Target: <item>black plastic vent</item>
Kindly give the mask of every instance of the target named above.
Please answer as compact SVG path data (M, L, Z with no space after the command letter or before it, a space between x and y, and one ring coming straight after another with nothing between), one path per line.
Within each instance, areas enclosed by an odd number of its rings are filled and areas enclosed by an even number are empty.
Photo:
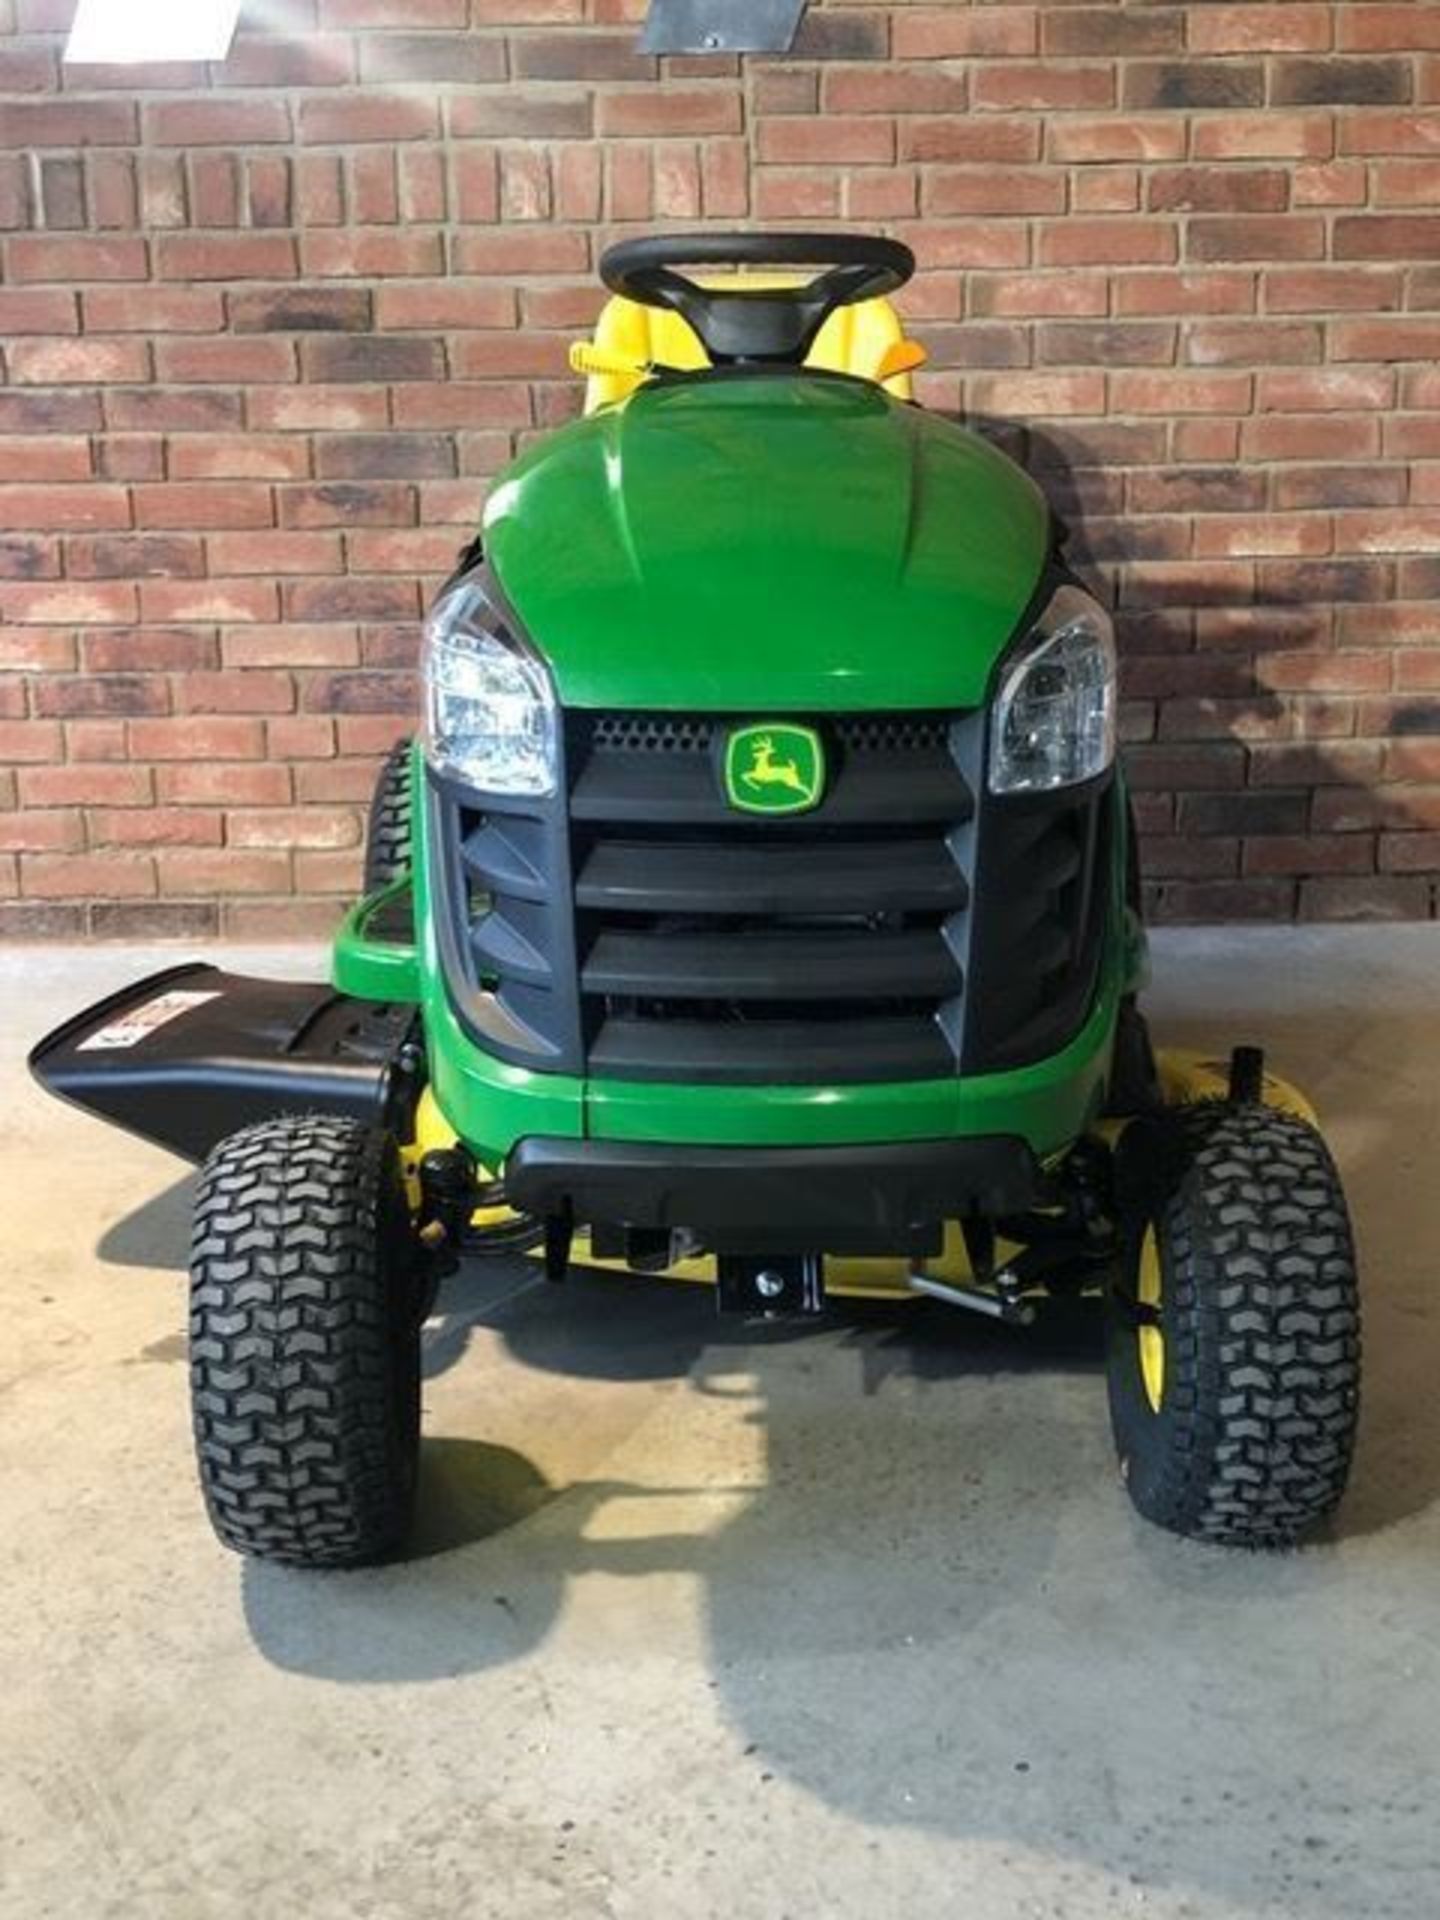
M732 808L722 791L716 750L730 725L749 724L749 717L574 713L569 719L570 851L584 1044L592 1072L618 1078L795 1083L945 1077L957 1071L970 893L968 862L974 811L973 771L961 758L978 742L979 717L943 715L803 716L822 734L827 774L823 800L807 813L757 816Z

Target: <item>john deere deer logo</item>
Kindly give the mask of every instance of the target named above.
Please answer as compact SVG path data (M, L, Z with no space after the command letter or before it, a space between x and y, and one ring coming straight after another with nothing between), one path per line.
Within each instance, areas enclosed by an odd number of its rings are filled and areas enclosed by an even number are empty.
M812 728L777 722L754 724L734 730L727 737L724 768L725 791L730 804L742 810L768 814L798 812L812 808L822 799L824 784L823 751L819 736Z

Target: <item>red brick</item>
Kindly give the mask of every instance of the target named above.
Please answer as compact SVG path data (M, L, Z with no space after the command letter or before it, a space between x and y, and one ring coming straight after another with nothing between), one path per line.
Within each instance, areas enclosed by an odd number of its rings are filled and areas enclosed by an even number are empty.
M1318 112L1278 112L1269 110L1253 116L1230 115L1195 122L1193 134L1193 153L1196 160L1267 159L1327 160L1335 149L1331 115Z
M187 848L156 850L155 861L161 890L168 893L211 895L284 893L290 890L291 880L289 857L285 853L226 848L221 849Z
M148 254L145 240L134 237L35 235L17 236L7 244L9 277L18 282L52 282L142 281L148 274Z
M226 634L222 643L226 667L342 667L357 664L358 648L355 636L343 628L320 625L308 627L293 623L275 627L258 627Z
M1440 49L1440 6L1417 0L1403 0L1404 3L1348 5L1338 9L1338 45L1342 50L1368 52L1416 49Z
M1091 110L1113 106L1115 97L1115 74L1111 66L1054 65L1029 62L1018 65L988 65L975 68L971 81L971 110L1028 111L1038 112Z
M339 97L315 96L302 100L299 109L299 138L310 144L333 145L435 138L440 130L438 100L416 95L372 95L347 93Z
M183 536L143 534L84 535L66 541L66 572L73 578L132 578L143 575L193 577L204 573L203 554L199 540Z
M144 629L140 628L85 635L84 660L87 673L142 671L157 673L210 669L218 664L218 645L212 635L203 630L176 628Z
M1331 356L1337 360L1395 361L1414 360L1432 362L1440 358L1440 313L1431 319L1379 319L1336 322L1330 330Z
M94 101L59 100L29 101L12 99L0 102L0 148L24 150L51 147L71 149L95 145L134 147L139 135L137 110L132 103L116 100Z
M1038 262L1049 267L1103 264L1170 264L1176 257L1176 237L1174 227L1164 220L1119 218L1108 219L1073 219L1058 223L1045 223L1039 231Z
M1252 380L1245 374L1197 372L1139 372L1118 371L1111 381L1111 402L1115 411L1146 413L1234 413L1248 411Z
M262 88L276 90L294 87L337 86L351 82L355 76L355 43L340 36L314 35L304 39L262 38L241 33L234 42L224 64L223 77L225 86Z
M74 671L76 663L76 650L73 635L44 629L20 630L0 633L0 672L12 673L25 672L61 673Z
M12 471L25 474L30 481L87 480L92 475L92 457L89 441L77 436L55 436L49 437L8 437L4 443L4 459Z
M1206 366L1296 363L1318 362L1322 358L1324 341L1318 324L1256 320L1200 321L1184 330L1182 359L1193 365Z
M976 8L951 6L946 8L903 8L897 12L893 26L892 50L896 60L922 60L1026 55L1038 51L1037 14L1035 7L1007 6Z
M1342 118L1338 123L1339 151L1343 154L1370 155L1401 154L1434 154L1440 151L1440 112L1368 112Z
M274 620L279 613L278 594L274 582L248 579L235 580L215 579L200 581L153 580L140 583L142 617L152 622L241 622Z
M1194 272L1156 272L1118 273L1111 276L1116 312L1124 315L1171 314L1182 316L1250 313L1255 307L1255 278L1252 273L1209 270Z
M1383 370L1366 371L1348 368L1330 368L1311 371L1268 370L1259 375L1258 401L1261 412L1345 411L1387 408L1394 403L1395 375Z
M363 36L359 43L361 77L364 82L395 83L435 82L474 85L506 79L506 52L500 40L467 32L450 34L429 31L421 33L393 33Z
M78 810L62 809L47 809L22 812L0 812L0 852L9 853L73 851L83 848L85 841L84 818Z
M1035 416L1097 414L1104 409L1104 375L1097 372L1047 373L1003 374L975 378L969 385L974 406L984 413L999 415Z
M1323 267L1277 268L1265 272L1266 305L1271 311L1327 313L1352 309L1369 313L1400 306L1403 298L1403 282L1400 269L1374 268L1341 268Z
M676 89L664 92L602 95L598 102L597 132L602 136L630 136L711 135L738 132L742 124L740 95L732 88L715 86L706 88Z
M440 272L442 260L440 236L427 232L356 228L341 232L321 231L303 233L300 240L301 271L321 278L352 277L365 278L422 277Z
M156 380L181 384L198 383L263 383L291 381L297 377L294 347L287 341L256 336L241 339L219 338L156 340Z
M1291 214L1194 218L1186 224L1186 254L1189 259L1202 262L1227 262L1319 259L1325 252L1325 231L1322 219L1309 215Z
M0 289L0 337L34 334L50 335L75 333L78 329L75 294L69 292L37 289Z
M964 111L968 98L964 75L950 70L925 66L893 67L842 67L829 69L823 76L825 111L837 114L863 113L955 115ZM976 10L965 16L955 13L952 17L972 24L984 17Z
M1343 215L1336 218L1333 241L1334 256L1337 260L1356 259L1396 259L1408 261L1434 259L1440 252L1440 214L1427 215Z
M1153 211L1204 211L1264 212L1285 209L1289 200L1289 175L1279 168L1251 169L1222 166L1159 168L1148 177L1146 204Z
M1395 510L1340 512L1334 516L1336 546L1339 551L1375 554L1392 553L1440 553L1440 510L1421 507Z
M1345 877L1306 880L1301 884L1299 914L1302 919L1376 921L1428 918L1430 882L1422 878L1376 876L1370 877Z
M1023 214L1062 212L1065 196L1063 180L1040 169L930 169L925 179L922 198L926 211L934 214L975 213Z
M86 333L137 333L159 335L218 332L224 318L220 292L203 288L187 289L151 287L137 288L127 287L86 288L80 295Z
M1339 836L1313 834L1257 837L1244 842L1243 869L1248 874L1306 875L1310 874L1369 873L1374 867L1374 849L1368 838L1358 835Z
M894 129L890 123L862 117L829 116L813 120L801 118L762 121L758 131L758 153L760 160L796 164L884 164L894 159Z
M389 414L384 389L360 387L302 387L295 389L280 386L247 395L247 415L252 427L269 431L345 431L384 427Z
M48 486L0 484L0 525L8 529L29 529L99 527L124 527L130 523L129 497L124 488L96 483Z
M464 232L455 237L453 267L461 273L503 276L554 273L583 273L589 270L589 242L584 232L579 230L549 229L532 231Z
M313 532L278 532L268 528L262 532L215 533L208 536L207 549L211 566L215 574L241 576L249 574L284 575L339 572L341 561L340 541L336 535Z
M142 484L133 489L135 519L138 526L188 528L272 526L274 518L273 499L268 487L247 483L220 485L191 482L180 484Z
M1282 4L1272 3L1255 5L1197 6L1190 11L1188 46L1192 52L1208 54L1323 51L1331 45L1330 7L1287 0Z
M1029 274L1008 274L991 277L976 275L971 279L969 292L972 312L978 315L1027 318L1101 316L1107 311L1107 280L1099 275L1054 272Z
M169 450L169 477L174 480L237 478L260 480L297 480L309 476L309 449L305 440L277 434L268 435L252 431L240 436L191 434L174 439Z
M282 848L343 849L357 845L360 837L359 822L353 809L311 807L232 810L228 823L229 844L236 847L277 849Z
M148 147L178 146L188 147L212 145L239 146L289 141L291 134L289 110L281 101L204 100L155 102L145 108L143 138Z
M920 117L900 119L897 124L899 159L977 164L1000 163L1024 164L1039 159L1041 148L1040 123L1017 120L974 120L954 115L936 119Z
M94 847L130 846L135 847L220 845L223 837L225 816L217 809L209 811L168 807L101 809L90 814L90 839Z
M1072 208L1078 213L1135 211L1139 209L1141 196L1139 169L1107 167L1082 171L1075 176L1070 186Z
M1440 870L1440 832L1412 831L1381 835L1378 842L1377 865L1382 873L1400 873L1413 872L1434 873Z
M155 241L156 271L160 279L214 281L254 278L291 278L296 270L294 240L287 234L254 233L162 235Z
M293 788L289 768L278 763L240 764L229 762L213 765L180 762L158 766L154 771L156 795L161 804L238 807L288 804Z
M20 861L21 892L33 898L121 898L152 895L156 892L155 866L148 857L108 851L102 854L72 853L22 855Z

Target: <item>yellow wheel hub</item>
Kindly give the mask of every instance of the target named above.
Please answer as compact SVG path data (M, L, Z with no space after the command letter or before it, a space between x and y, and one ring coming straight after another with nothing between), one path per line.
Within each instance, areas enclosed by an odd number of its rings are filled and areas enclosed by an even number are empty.
M1152 1411L1159 1412L1163 1396L1165 1369L1165 1345L1162 1327L1147 1315L1137 1326L1138 1353L1144 1390ZM1135 1295L1140 1306L1155 1315L1159 1315L1162 1299L1162 1272L1157 1238L1153 1225L1147 1228L1141 1245Z

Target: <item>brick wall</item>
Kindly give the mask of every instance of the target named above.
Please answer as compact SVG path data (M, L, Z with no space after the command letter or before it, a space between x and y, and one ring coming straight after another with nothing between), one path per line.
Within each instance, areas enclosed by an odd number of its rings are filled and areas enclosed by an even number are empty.
M0 0L0 435L0 933L262 933L328 926L358 871L359 814L377 757L412 710L417 614L475 517L485 480L525 438L575 410L565 342L594 316L596 247L619 228L794 218L882 225L911 240L926 268L905 303L934 357L924 396L999 435L1038 471L1121 610L1128 735L1156 914L1168 919L1434 914L1440 829L1440 4L816 4L792 60L649 62L637 56L630 0L265 0L224 68L60 73L58 51L73 0Z

